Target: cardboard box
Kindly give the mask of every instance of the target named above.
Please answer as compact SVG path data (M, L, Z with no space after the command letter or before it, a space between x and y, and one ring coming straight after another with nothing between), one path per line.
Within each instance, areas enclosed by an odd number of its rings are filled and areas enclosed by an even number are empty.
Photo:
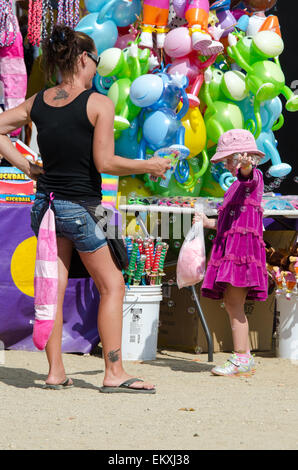
M248 300L245 304L245 312L247 316L249 324L249 333L251 350L268 351L272 349L272 340L275 302L275 294L273 292L265 302L254 301ZM214 352L227 351L233 351L233 346L232 335L228 313L222 306L222 301L207 298L200 295L200 304L210 331L213 337L214 347ZM207 343L202 326L199 323L199 338L200 346L203 352L208 352Z
M176 280L176 266L166 269L165 283L170 282L170 285L166 284L163 288L163 299L160 305L160 322L158 340L158 347L161 349L173 349L182 351L195 353L208 351L206 337L197 313L196 306L191 291L187 288L180 289L175 285L171 285L172 282ZM274 293L264 302L247 301L245 306L250 328L250 340L252 350L269 351L272 347L272 338L274 314L275 297ZM222 301L213 300L201 296L200 289L200 284L196 288L200 301L201 307L210 331L212 335L214 344L214 352L227 351L233 351L232 334L228 314L225 309L221 307Z

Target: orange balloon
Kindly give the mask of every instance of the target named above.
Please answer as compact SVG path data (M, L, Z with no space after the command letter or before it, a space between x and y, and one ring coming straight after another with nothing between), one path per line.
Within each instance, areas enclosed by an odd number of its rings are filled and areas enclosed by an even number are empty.
M280 25L279 22L278 17L274 15L269 15L261 27L259 31L271 31L275 32L281 37Z

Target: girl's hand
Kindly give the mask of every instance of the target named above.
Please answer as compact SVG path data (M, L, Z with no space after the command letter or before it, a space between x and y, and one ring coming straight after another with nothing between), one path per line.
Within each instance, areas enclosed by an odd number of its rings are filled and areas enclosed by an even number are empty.
M253 165L254 164L254 160L252 156L251 156L246 153L242 154L240 154L238 158L239 160L240 168L244 169L248 169L248 167Z
M210 226L211 220L203 213L196 213L193 218L192 222L193 224L202 220L204 229L205 228L211 228Z

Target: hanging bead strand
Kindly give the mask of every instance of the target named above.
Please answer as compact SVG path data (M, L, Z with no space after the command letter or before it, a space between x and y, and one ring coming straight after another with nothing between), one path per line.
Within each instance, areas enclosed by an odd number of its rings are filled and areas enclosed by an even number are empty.
M45 40L48 35L51 35L53 29L54 19L54 15L52 6L50 0L43 0L42 9L42 35L41 33L42 40Z
M0 47L8 47L14 44L17 34L17 25L15 17L12 8L11 0L1 0L0 3ZM9 42L10 32L10 26L12 26L12 30L13 34L12 38Z

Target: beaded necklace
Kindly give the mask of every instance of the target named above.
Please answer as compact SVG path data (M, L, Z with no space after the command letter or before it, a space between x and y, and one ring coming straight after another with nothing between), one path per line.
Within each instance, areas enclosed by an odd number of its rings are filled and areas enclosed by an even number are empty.
M63 24L70 27L71 29L75 28L78 23L80 18L79 15L79 7L80 1L78 0L59 0L58 3L58 11L57 24Z
M42 0L29 0L28 17L28 34L27 32L28 41L33 45L39 46L40 42L41 33L42 17Z
M41 38L43 40L52 33L54 22L54 14L51 0L29 0L28 17L28 40L31 44L39 46ZM58 0L58 7L57 24L64 24L73 29L78 24L80 17L79 0ZM0 3L5 3L5 0L0 0Z
M0 47L7 47L13 45L15 41L17 34L17 25L15 16L12 9L11 0L0 0ZM9 41L10 26L12 26L13 36L11 40Z
M48 35L51 35L53 29L54 21L54 15L53 8L51 4L51 0L43 0L42 7L42 32L41 37L42 35L42 40L45 40Z

